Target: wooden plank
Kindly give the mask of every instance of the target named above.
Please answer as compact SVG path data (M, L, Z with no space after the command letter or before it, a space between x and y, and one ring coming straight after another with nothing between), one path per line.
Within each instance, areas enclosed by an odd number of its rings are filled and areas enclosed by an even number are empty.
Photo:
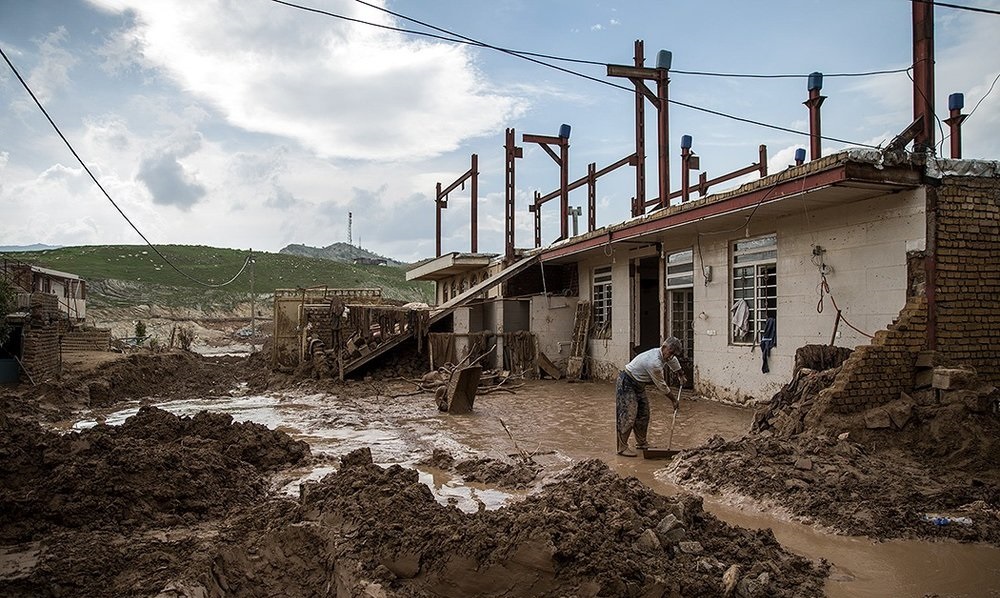
M538 366L549 376L554 379L560 379L563 375L562 371L542 352L539 350L537 360Z
M481 366L473 366L460 369L453 374L448 387L448 414L464 414L472 411L482 371Z

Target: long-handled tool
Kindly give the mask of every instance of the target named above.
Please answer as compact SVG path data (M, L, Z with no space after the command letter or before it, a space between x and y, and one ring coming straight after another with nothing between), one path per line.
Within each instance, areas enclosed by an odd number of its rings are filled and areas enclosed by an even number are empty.
M679 384L675 406L673 411L672 420L668 441L668 445L666 449L652 448L643 449L643 458L648 459L667 459L671 458L680 452L679 450L671 450L672 438L676 421L676 418L679 407L681 396L682 385Z

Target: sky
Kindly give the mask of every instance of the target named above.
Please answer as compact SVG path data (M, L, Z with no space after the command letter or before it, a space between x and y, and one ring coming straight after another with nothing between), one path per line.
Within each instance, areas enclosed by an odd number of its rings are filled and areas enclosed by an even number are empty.
M677 102L801 132L808 131L806 74L824 72L823 135L845 141L824 140L824 154L856 145L882 146L912 121L912 85L906 72L841 78L835 74L905 69L912 63L911 5L907 0L699 0L630 0L300 0L293 4L348 17L351 21L269 0L0 0L0 46L69 143L114 201L104 196L5 62L0 69L0 245L76 245L144 243L118 209L154 244L192 244L272 251L293 243L319 246L348 241L348 213L353 214L350 241L394 260L414 261L435 255L435 183L446 186L470 169L470 155L479 156L479 251L503 252L504 129L514 127L525 157L517 161L516 246L533 246L533 218L526 208L531 196L558 188L558 167L538 145L521 143L521 134L556 135L562 123L571 125L569 179L585 176L588 162L603 168L634 151L634 95L627 80L607 78L605 64L633 64L633 41L642 38L649 67L661 48L672 51L670 98ZM950 92L965 93L964 152L966 158L1000 159L1000 82L989 92L1000 71L1000 16L937 6L935 10L936 113L946 119ZM672 182L678 188L679 137L691 134L702 168L712 177L750 165L765 143L771 173L791 165L796 148L809 147L807 137L674 105L670 109ZM597 181L597 226L628 219L635 172L626 167ZM470 250L470 188L454 190L443 213L443 252ZM598 63L541 60L592 78L576 76L492 49L388 30L392 27L442 34L379 8L497 47ZM655 196L655 111L647 107L648 197ZM559 236L557 201L543 207L543 245ZM679 71L737 74L797 74L795 78L751 78L698 75ZM954 0L959 3L1000 11L1000 0ZM571 193L570 204L585 206L580 228L586 223L586 188Z

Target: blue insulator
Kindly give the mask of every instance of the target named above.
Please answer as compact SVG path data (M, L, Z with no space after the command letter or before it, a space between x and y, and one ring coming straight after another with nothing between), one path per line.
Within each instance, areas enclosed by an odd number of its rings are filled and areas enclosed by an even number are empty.
M953 93L949 95L948 101L948 105L949 111L954 110L962 110L964 107L964 93Z
M667 50L660 50L657 55L656 64L656 69L661 69L670 70L672 61L672 53Z
M820 72L811 72L808 77L808 81L807 90L810 91L817 90L821 90L823 86L823 74Z

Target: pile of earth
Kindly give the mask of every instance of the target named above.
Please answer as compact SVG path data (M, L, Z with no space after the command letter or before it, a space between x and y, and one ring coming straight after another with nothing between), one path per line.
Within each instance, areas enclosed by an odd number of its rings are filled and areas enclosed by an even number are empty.
M520 457L511 462L488 458L479 458L463 460L456 460L452 454L442 449L434 449L431 456L418 464L457 473L467 482L488 484L499 487L511 489L524 489L529 487L536 479L542 467L528 456Z
M307 444L256 423L233 423L231 416L204 412L187 419L147 405L118 428L104 425L60 436L24 420L3 418L0 427L0 540L7 542L31 541L58 530L72 529L121 531L138 528L186 525L221 517L232 509L253 504L268 494L268 473L302 462L311 453Z
M82 409L109 407L144 398L171 399L230 395L249 372L250 366L247 358L230 356L208 357L181 350L158 352L143 350L132 354L115 356L111 353L92 353L87 355L101 357L100 366L87 365L65 368L59 379L55 381L4 387L0 394L0 410L7 415L47 423L67 420ZM258 378L266 376L266 370Z
M797 369L793 378L757 415L749 435L729 442L716 437L704 446L683 453L670 467L667 477L687 487L718 494L752 497L767 509L779 509L800 520L842 533L877 538L947 538L1000 545L1000 419L989 406L996 403L997 390L976 380L973 374L962 374L968 388L946 391L930 388L918 390L856 414L824 413L821 419L815 416L822 406L821 391L832 383L849 351L831 359L829 370Z
M317 483L304 486L298 501L275 501L232 523L219 537L225 544L207 568L200 562L172 584L170 596L248 597L266 595L322 596L336 589L337 595L396 596L686 596L821 596L828 565L814 563L784 551L769 530L751 531L729 526L704 511L697 496L670 498L655 494L634 478L622 479L597 459L578 464L541 492L502 509L469 514L437 502L415 470L394 466L383 468L373 464L367 448L343 456L340 469Z

